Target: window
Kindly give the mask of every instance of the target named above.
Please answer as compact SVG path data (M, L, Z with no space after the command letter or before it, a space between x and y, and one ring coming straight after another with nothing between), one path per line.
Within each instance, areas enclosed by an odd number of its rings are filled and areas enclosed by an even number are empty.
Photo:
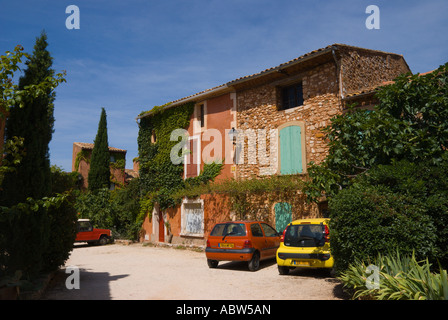
M217 224L213 229L210 235L213 236L230 236L228 237L237 236L245 236L246 234L246 228L244 224L242 223L224 223L222 224Z
M304 137L302 133L303 126L298 123L293 122L279 128L280 162L280 174L296 174L304 172L303 164L307 163L306 162L304 145L305 145Z
M278 235L277 231L272 228L272 227L264 223L262 223L261 226L263 230L266 237L273 237Z
M181 210L181 235L188 236L203 236L204 232L204 219L203 200L184 200Z
M304 224L299 225L295 225L289 226L285 233L284 242L285 246L304 247L314 247L323 246L325 243L325 229L324 225Z
M77 224L79 233L80 232L88 232L93 230L93 228L90 222L88 221L78 221Z
M304 100L303 97L303 87L301 82L296 84L282 88L282 97L281 106L280 110L284 110L292 108L303 105Z
M151 143L156 143L157 141L155 130L152 130L151 139Z
M262 229L261 228L259 224L257 223L253 224L251 224L251 228L252 236L257 237L263 237Z
M201 149L199 136L189 136L188 139L184 159L184 178L195 177L199 175L200 171L200 163Z
M200 125L202 129L205 125L205 111L204 104L201 104L200 107Z

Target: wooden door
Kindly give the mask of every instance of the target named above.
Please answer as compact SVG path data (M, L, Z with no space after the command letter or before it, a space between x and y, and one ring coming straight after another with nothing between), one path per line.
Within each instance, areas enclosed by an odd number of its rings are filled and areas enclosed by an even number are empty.
M165 241L164 236L164 221L162 212L159 211L158 216L159 227L158 234L159 234L158 238L159 242L163 242Z

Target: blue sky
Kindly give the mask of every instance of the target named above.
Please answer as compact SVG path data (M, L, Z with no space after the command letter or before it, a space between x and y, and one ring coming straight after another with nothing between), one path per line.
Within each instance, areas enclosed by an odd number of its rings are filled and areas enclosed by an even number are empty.
M107 110L109 145L128 150L126 168L132 168L132 159L138 155L137 146L138 127L135 120L138 114L151 108L280 64L310 51L336 43L341 43L402 54L414 73L432 70L448 61L448 0L394 0L345 0L331 1L309 0L131 0L125 1L107 0L22 0L12 1L0 0L0 50L2 54L20 44L31 54L36 37L45 29L56 72L67 70L67 82L56 89L55 114L55 130L50 146L50 161L67 171L71 170L73 142L94 142L102 106ZM372 4L380 8L380 30L366 29L366 7ZM66 29L65 22L69 15L65 13L68 5L77 5L80 11L80 29Z

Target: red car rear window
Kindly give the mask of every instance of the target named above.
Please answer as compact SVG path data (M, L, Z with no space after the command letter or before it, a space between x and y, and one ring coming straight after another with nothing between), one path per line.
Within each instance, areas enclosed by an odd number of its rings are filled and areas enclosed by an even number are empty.
M210 234L212 236L245 236L246 234L246 227L244 223L221 223L223 224L219 224L215 225L215 226Z

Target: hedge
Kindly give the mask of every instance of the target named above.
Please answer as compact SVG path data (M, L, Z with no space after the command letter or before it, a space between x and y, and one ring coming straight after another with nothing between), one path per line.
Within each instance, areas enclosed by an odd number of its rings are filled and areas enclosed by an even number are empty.
M37 200L28 199L27 202L10 207L0 207L0 278L13 275L19 270L25 280L32 280L42 273L56 270L59 266L63 265L68 258L76 236L76 225L77 215L67 195Z
M448 263L448 249L447 230L446 226L448 222L448 160L434 166L428 163L413 163L406 161L401 161L385 166L377 166L361 177L356 179L350 187L342 190L329 201L330 215L332 250L338 270L343 270L356 260L363 260L375 257L378 253L382 253L397 249L400 253L407 254L415 253L416 258L420 260L427 258L436 265L440 262L445 269Z

